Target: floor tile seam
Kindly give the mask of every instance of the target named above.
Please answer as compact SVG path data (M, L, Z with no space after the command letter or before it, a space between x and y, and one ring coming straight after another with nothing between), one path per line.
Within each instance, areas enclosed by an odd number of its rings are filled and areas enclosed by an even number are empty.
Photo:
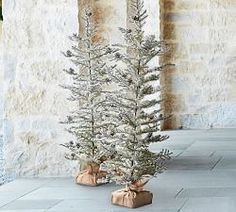
M188 199L187 197L181 206L178 210L177 212L181 212L181 211L187 203L189 201L189 197Z
M46 211L44 212L46 212L51 209L53 209L53 207L54 207L60 203L64 201L64 200L61 199L59 200L54 204L48 208L44 210Z
M195 139L194 141L190 143L184 151L188 151L188 149L192 147L194 143L195 145L196 141Z
M41 185L37 187L32 190L31 190L28 192L27 192L24 194L9 202L0 207L0 211L1 209L1 208L5 207L5 206L14 202L27 195L33 192L34 191L39 190L37 189L41 188L42 185Z
M211 169L212 172L215 168L220 162L221 161L223 161L221 160L225 157L221 156L220 157L218 160Z
M184 190L184 188L181 188L174 197L176 200L177 198Z

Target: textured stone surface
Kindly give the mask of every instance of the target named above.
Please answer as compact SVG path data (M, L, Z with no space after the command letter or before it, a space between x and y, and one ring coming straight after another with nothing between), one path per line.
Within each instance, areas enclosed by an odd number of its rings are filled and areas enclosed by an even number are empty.
M64 159L64 150L59 144L68 140L69 136L58 122L64 117L70 106L65 102L67 94L58 85L69 81L61 70L68 65L68 61L62 56L61 52L67 50L71 44L69 41L68 36L78 31L78 11L77 0L39 0L41 1L32 0L12 1L5 1L4 8L3 38L4 46L4 99L5 103L4 108L4 132L6 171L12 175L45 176L66 175L71 174L78 164L69 162Z
M236 6L235 0L211 0L207 1L203 0L162 0L163 9L162 24L163 38L170 43L172 50L166 57L165 61L173 63L177 66L166 72L163 77L163 82L166 86L165 93L166 100L164 104L166 113L174 114L171 120L165 122L165 128L198 128L236 127L236 82L236 71L235 67L236 61L235 56L236 48L235 39L236 33L235 20L236 16L235 12Z
M2 58L0 53L0 63L3 57L4 73L0 69L0 119L4 121L4 126L0 120L0 129L4 132L6 164L7 172L14 175L41 176L69 175L77 168L77 164L68 162L64 158L64 150L59 144L71 138L58 123L67 113L70 106L66 100L67 93L57 85L70 81L61 70L69 65L67 60L62 56L61 51L65 51L71 45L67 37L78 30L78 0L5 0L4 4L3 45L4 52ZM167 71L162 78L165 85L165 112L173 114L172 118L165 122L165 128L192 128L231 127L236 126L235 59L235 13L236 3L232 0L212 0L208 1L200 0L162 0L161 4L163 11L162 22L163 36L170 44L173 50L167 55L166 60L176 64L175 68ZM80 0L79 15L90 1L99 27L98 38L111 43L115 43L122 40L117 27L126 25L127 13L129 6L129 0L116 1L96 0ZM159 6L158 1L147 0L145 4L151 14L149 18L150 24L146 29L148 33L160 34ZM175 145L179 152L187 146ZM195 148L189 154L196 153Z
M223 130L213 129L211 130L189 130L169 131L166 133L172 136L170 141L163 142L163 148L167 147L175 153L182 149L183 153L172 157L168 170L154 178L144 187L153 193L153 204L136 209L135 211L142 212L190 212L194 211L199 212L236 212L236 183L235 179L236 175L235 159L236 151L236 142L231 142L236 139L236 129L225 129ZM111 192L122 187L114 184L108 184L94 188L76 185L71 178L21 178L0 187L0 212L13 212L17 211L32 212L39 212L43 211L54 212L81 212L85 211L92 212L130 212L134 210L116 206L111 204ZM213 151L205 145L194 145L199 143L216 144L225 143L225 147L211 155L201 155L202 152L209 152ZM152 149L158 149L160 144L154 144ZM223 164L226 164L227 169L221 170ZM192 156L186 156L185 152L190 152ZM217 164L217 158L222 158ZM177 150L176 145L182 147Z
M82 16L82 11L90 4L95 15L95 21L99 24L98 39L102 39L106 42L117 42L121 40L121 36L113 36L118 34L118 27L126 25L126 10L127 4L126 0L118 1L84 1L70 0L30 0L14 1L5 1L4 10L4 28L3 32L4 58L4 92L0 92L4 94L4 138L5 144L4 151L6 166L6 172L14 176L62 176L74 174L78 171L78 163L65 160L64 156L65 150L60 144L65 142L72 138L64 131L64 127L57 122L64 119L73 105L66 100L68 93L59 87L59 84L71 83L62 69L71 66L71 63L60 53L69 49L71 45L68 36L79 31L82 32L83 25L80 18L78 23L78 12Z
M0 21L0 186L4 181L4 169L3 164L4 166L3 153L3 146L2 131L3 113L3 65L2 67L3 59L3 51L2 34L2 21ZM2 6L2 1L0 1L0 6Z

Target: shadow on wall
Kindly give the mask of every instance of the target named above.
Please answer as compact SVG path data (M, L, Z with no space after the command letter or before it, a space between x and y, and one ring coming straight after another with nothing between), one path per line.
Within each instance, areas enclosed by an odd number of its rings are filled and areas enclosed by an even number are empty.
M184 101L181 100L181 95L176 94L174 91L175 88L173 82L174 77L177 71L176 66L168 68L164 71L161 78L161 82L163 86L163 96L164 102L163 100L164 115L171 116L169 119L165 120L163 126L162 125L163 130L174 129L181 129L182 127L178 120L177 114L181 109L184 105ZM162 37L167 43L170 49L166 54L161 60L163 64L173 64L177 65L175 60L179 55L183 51L179 52L178 45L177 41L175 40L176 34L176 27L171 21L172 17L171 16L171 12L175 4L174 0L167 0L169 1L162 0L162 4L161 8L162 12L161 18L162 17L161 25L162 31Z
M2 8L2 0L0 0L0 21L4 20L3 19Z
M109 32L108 26L106 26L106 23L109 18L111 18L112 12L113 10L111 5L105 1L84 0L80 0L78 1L79 15L79 22L80 30L79 28L80 33L83 33L84 30L82 16L83 18L83 13L88 9L90 9L93 14L94 23L98 25L98 30L94 39L94 42L99 42L101 41L106 42L106 39L109 39L104 37L107 32L108 30Z

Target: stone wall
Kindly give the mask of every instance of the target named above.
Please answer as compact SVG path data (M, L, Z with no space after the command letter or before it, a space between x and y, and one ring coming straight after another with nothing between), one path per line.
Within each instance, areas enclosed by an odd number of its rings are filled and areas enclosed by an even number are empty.
M3 80L2 57L3 48L2 47L2 22L0 19L0 185L4 182L4 166L3 151L3 147L2 130L2 113L1 111L3 111L2 107L3 101L2 94L3 96ZM0 0L0 10L2 5L2 0ZM0 13L1 15L1 11Z
M166 122L164 127L169 129L182 128L203 128L236 127L236 43L235 39L236 35L236 0L162 0L162 24L163 36L166 41L170 43L173 51L167 55L166 60L168 62L174 63L176 67L166 72L163 77L163 83L166 87L165 92L165 112L173 114L172 118Z
M2 18L2 0L0 0L0 17L1 15L0 20L0 135L2 135L2 122L3 112L2 114L3 108L3 56L2 58L3 54L3 50L2 33L2 23L3 25Z
M0 82L5 84L1 88L0 96L4 103L0 112L4 111L4 133L6 170L13 175L40 176L60 176L69 175L78 169L78 164L64 160L64 149L58 144L66 142L71 138L58 123L67 113L71 106L66 100L67 93L57 85L70 81L61 70L69 65L68 61L62 56L61 51L67 50L71 46L67 36L79 30L80 16L85 6L90 4L96 16L96 20L99 25L99 36L106 42L115 43L122 40L118 31L117 27L126 25L130 0L80 0L78 5L77 0L4 0L3 44L4 48L3 60L4 76L2 71L0 77ZM221 127L236 127L236 95L234 91L236 87L235 64L235 12L236 4L234 0L161 0L162 15L159 19L159 0L146 0L145 3L151 16L149 17L150 23L146 30L157 35L160 34L159 27L161 21L163 38L171 44L172 50L163 60L167 62L175 63L176 67L162 74L162 82L165 88L163 93L165 98L164 105L166 114L173 114L172 118L164 123L164 128L198 128Z
M66 94L58 85L68 80L62 71L68 63L60 52L67 50L71 44L67 37L73 33L78 31L78 13L77 0L4 0L4 20L3 24L4 56L4 132L6 169L8 173L19 175L38 176L44 176L65 175L71 172L72 164L65 160L63 156L64 149L59 145L69 139L62 126L58 124L59 120L65 115L69 107L65 99Z
M63 120L72 106L66 101L67 93L59 87L59 84L70 83L62 69L70 66L71 64L67 59L62 56L61 52L70 48L71 44L67 36L79 31L78 27L82 20L77 16L81 17L82 12L89 2L93 10L99 25L99 36L106 42L116 42L120 41L120 36L113 36L118 34L118 26L124 26L126 23L126 12L127 2L124 0L119 1L113 0L108 2L104 0L96 1L80 1L78 10L78 0L6 0L4 7L4 87L4 137L5 145L4 149L6 166L6 171L12 175L29 176L59 176L70 175L78 170L78 163L65 160L64 155L65 149L58 144L66 142L70 139L70 135L64 131L64 127L59 124L59 120Z
M2 34L2 20L0 20L0 136L2 133L2 111L3 111L2 109L3 101L2 97L3 93L3 56L2 58L3 54L3 49ZM1 5L1 0L0 2L0 7Z
M4 131L5 151L6 171L14 175L35 176L58 176L69 175L78 168L78 164L69 162L64 159L64 150L59 144L69 140L71 138L57 122L64 118L71 106L66 100L67 95L64 90L60 89L58 85L64 82L69 82L65 75L61 70L70 65L66 59L62 56L61 51L68 49L70 45L67 36L78 30L78 21L80 25L80 33L83 28L81 18L82 12L89 4L92 9L99 25L99 29L98 38L103 40L108 43L114 43L122 41L118 28L126 25L129 0L112 0L108 1L104 0L80 0L79 3L75 0L5 0L4 11L4 100ZM150 0L145 3L151 15L150 19L151 25L147 27L147 31L158 35L159 31L159 3ZM79 20L76 14L79 12Z

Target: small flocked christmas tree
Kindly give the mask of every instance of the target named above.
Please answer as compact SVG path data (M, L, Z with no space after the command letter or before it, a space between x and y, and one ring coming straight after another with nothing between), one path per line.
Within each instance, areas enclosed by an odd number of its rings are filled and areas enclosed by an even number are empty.
M144 31L144 27L147 16L147 12L144 8L144 4L142 0L132 0L132 6L133 13L130 19L132 27L129 29L119 28L124 37L126 42L125 44L116 44L118 51L113 55L117 64L121 63L121 67L114 69L111 73L113 81L120 87L116 93L116 98L111 97L112 102L116 107L117 120L119 121L119 126L116 130L116 136L120 138L116 145L116 153L115 158L104 163L103 168L108 171L110 179L127 186L125 190L113 193L113 203L129 207L137 207L142 205L151 203L152 195L141 190L145 183L152 177L161 172L165 169L165 161L170 158L170 151L164 150L159 153L154 153L149 150L150 143L161 142L169 138L168 136L158 133L160 129L160 122L165 118L161 115L160 102L161 104L160 87L158 82L160 73L165 66L157 67L151 67L151 62L159 56L166 52L166 45L162 42L157 41L154 35L145 36ZM131 195L127 195L127 192L131 192ZM132 192L136 193L133 196Z
M70 68L64 71L72 77L72 85L64 85L63 88L67 89L71 92L71 96L67 99L75 103L76 107L67 117L67 120L62 123L68 125L67 131L75 137L75 141L71 141L63 145L71 151L66 156L67 159L78 160L82 163L85 163L87 166L84 171L79 174L77 178L77 183L81 184L96 185L98 184L98 180L102 177L102 172L98 171L101 163L112 155L112 151L109 148L109 138L113 133L113 126L109 118L109 108L111 104L107 104L108 97L110 98L112 94L108 90L107 88L110 82L107 73L111 71L112 68L106 62L109 56L113 53L111 48L96 39L97 26L93 24L92 15L89 9L87 9L83 18L84 22L84 31L82 36L75 34L70 38L75 44L72 49L63 54L70 59L75 64L76 68Z

